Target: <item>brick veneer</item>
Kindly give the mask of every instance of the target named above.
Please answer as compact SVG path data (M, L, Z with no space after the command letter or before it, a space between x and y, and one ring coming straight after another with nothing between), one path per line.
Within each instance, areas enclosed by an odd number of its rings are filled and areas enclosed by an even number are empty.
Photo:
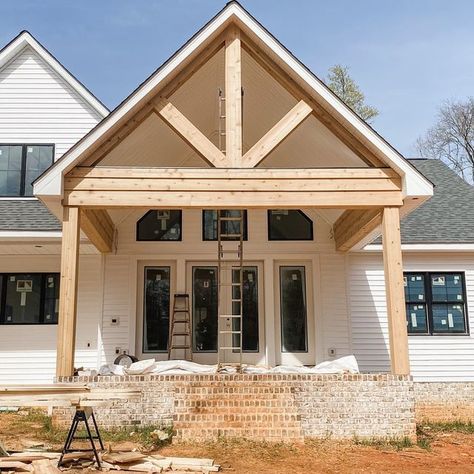
M277 441L297 441L306 438L332 437L342 439L357 436L366 438L415 436L415 424L413 383L410 377L383 375L300 375L290 374L250 375L246 374L220 375L166 375L84 377L59 378L58 382L87 382L92 386L104 389L127 388L141 391L140 399L112 402L107 406L96 409L96 415L100 425L106 428L140 425L174 426L177 439L197 440L212 439L222 436ZM71 410L57 407L53 413L55 424L67 425L71 418Z
M474 382L418 382L414 384L414 389L416 416L417 421L447 422L454 421L474 422Z

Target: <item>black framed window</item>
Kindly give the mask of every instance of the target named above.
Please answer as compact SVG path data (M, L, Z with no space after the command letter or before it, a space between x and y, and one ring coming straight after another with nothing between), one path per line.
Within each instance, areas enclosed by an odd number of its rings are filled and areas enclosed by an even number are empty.
M182 241L182 210L151 210L141 217L137 223L137 241Z
M202 237L204 241L217 241L217 210L202 210L202 223L203 235ZM229 220L230 221L223 220L221 223L221 234L240 234L240 222ZM247 211L243 210L243 240L248 240ZM221 214L225 217L239 217L241 211L237 210L223 210ZM222 240L240 240L236 237L223 237Z
M54 145L16 144L0 144L0 196L33 196L33 191L32 182L48 168L52 165L54 157Z
M274 241L283 240L313 240L313 221L305 214L299 210L268 210L267 216L268 220L268 240Z
M59 294L59 283L60 279L58 273L11 273L7 274L0 274L1 290L0 288L1 299L0 324L10 325L23 324L57 324L58 320Z
M427 335L458 334L465 335L469 332L467 313L465 278L463 272L410 272L404 274L405 297L407 316L407 326L409 334L423 334Z

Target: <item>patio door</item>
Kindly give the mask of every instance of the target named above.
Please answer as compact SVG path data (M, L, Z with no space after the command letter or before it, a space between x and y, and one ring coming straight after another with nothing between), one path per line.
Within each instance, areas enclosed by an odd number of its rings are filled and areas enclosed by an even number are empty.
M209 364L217 363L218 335L219 323L221 330L240 330L239 322L230 318L219 318L218 285L217 265L215 263L203 264L188 264L189 286L191 290L193 359L197 362ZM261 266L257 263L247 263L243 269L242 304L243 318L242 323L243 339L242 343L243 351L242 362L249 364L264 363L264 347L263 306L262 302L263 292L261 286ZM221 304L223 314L230 314L238 312L236 299L240 299L236 293L238 289L229 284L238 282L240 274L235 265L229 263L223 271L222 280L226 285L222 287ZM239 351L221 351L221 361L230 362L239 362ZM221 341L223 345L230 347L238 345L238 335L221 335Z

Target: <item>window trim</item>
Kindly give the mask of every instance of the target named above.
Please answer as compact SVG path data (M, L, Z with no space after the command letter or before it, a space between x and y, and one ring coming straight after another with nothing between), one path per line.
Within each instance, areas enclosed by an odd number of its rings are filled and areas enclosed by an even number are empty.
M299 213L303 216L304 220L305 219L309 222L310 226L310 238L288 239L290 238L271 238L271 212L279 209L267 209L267 237L268 241L314 241L314 223L312 219L308 216L300 209L282 209L280 210L295 211Z
M213 209L203 209L201 212L201 224L202 236L201 234L202 241L209 242L217 242L217 235L215 239L209 239L205 238L205 220L204 216L206 211L213 211L217 212L219 210ZM244 210L244 230L243 241L248 241L248 214L247 210ZM229 240L229 242L237 242L237 240Z
M45 306L44 308L46 290L45 281L46 276L55 275L58 279L58 283L60 286L60 273L56 271L54 272L29 272L25 271L23 272L10 272L0 273L0 290L1 294L0 309L0 326L20 326L57 325L59 321L47 322L45 320ZM5 319L5 310L7 294L6 288L7 278L8 276L17 275L26 275L25 274L42 276L41 277L40 305L39 320L38 322L7 322Z
M408 331L408 318L407 321L407 330L408 336L422 336L420 337L429 336L470 336L469 317L468 310L465 271L407 271L402 273L404 277L408 277L412 275L423 275L425 284L425 299L427 323L428 332L412 332ZM465 331L461 332L433 332L433 312L432 307L433 303L431 281L431 276L436 274L443 275L461 275L463 296L464 317ZM405 313L407 319L406 305L411 303L405 302ZM439 303L434 301L434 304L444 304L443 302ZM450 302L446 302L446 304L455 304ZM459 304L458 300L456 304Z
M25 195L26 183L26 169L27 151L27 147L41 146L45 146L52 147L52 156L51 165L47 169L55 163L55 143L0 143L0 147L3 146L21 146L22 150L20 182L20 193L17 195L6 195L0 194L0 198L35 198L34 194L30 195Z
M136 242L150 242L154 243L159 242L181 242L183 235L183 219L182 214L183 214L181 209L162 209L164 210L175 211L179 212L179 223L180 231L178 239L164 239L166 240L160 239L139 239L139 225L148 214L152 212L156 212L158 209L150 209L143 215L137 220L136 225L136 237L135 235Z

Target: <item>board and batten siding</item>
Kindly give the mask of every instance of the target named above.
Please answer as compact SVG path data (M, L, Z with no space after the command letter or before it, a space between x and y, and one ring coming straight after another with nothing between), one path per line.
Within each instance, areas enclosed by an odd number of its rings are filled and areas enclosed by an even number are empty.
M61 156L101 120L100 116L82 97L41 58L34 51L31 47L27 46L0 70L0 143L55 143L55 160Z
M51 383L55 375L56 357L56 343L57 325L0 325L0 384L37 383ZM101 256L81 256L79 267L79 279L78 312L75 363L75 367L97 367L97 344L99 332L101 297ZM5 256L0 257L0 273L43 272L59 272L60 264L60 257L56 255L40 256L11 257Z
M457 271L465 273L469 322L471 335L421 336L409 335L409 346L411 373L416 381L474 381L474 339L472 332L474 325L474 256L465 254L441 253L421 253L417 254L405 252L403 256L404 271L443 272ZM370 372L385 372L390 370L388 331L382 254L378 253L364 253L350 254L348 269L350 314L352 338L352 350L358 360L361 371Z

